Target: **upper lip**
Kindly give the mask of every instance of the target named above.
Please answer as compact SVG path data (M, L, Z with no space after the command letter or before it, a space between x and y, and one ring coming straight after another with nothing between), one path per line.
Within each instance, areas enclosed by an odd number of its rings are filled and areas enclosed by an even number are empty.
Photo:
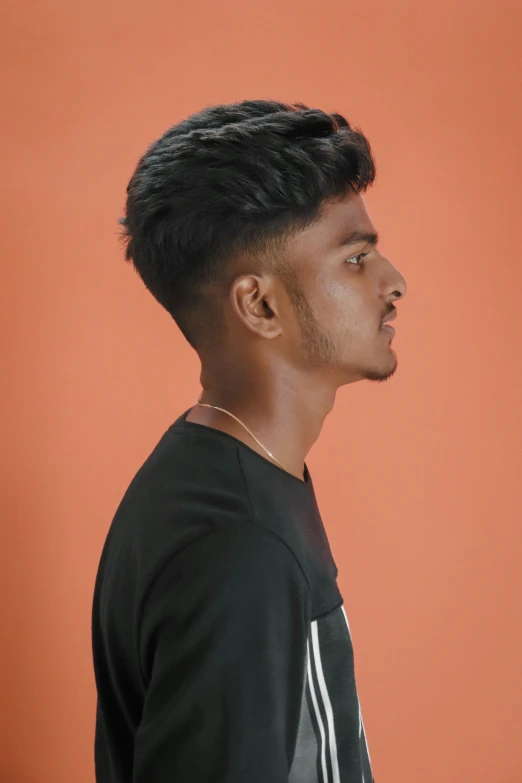
M395 309L389 313L382 321L382 324L384 324L395 319L397 316L397 310Z

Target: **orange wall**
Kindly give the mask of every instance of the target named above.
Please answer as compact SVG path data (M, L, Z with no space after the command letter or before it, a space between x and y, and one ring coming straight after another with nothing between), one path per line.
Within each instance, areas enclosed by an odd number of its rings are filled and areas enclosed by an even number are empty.
M5 4L2 11L2 131L6 165L2 178L2 323L5 420L2 429L2 594L3 598L1 780L10 783L92 783L95 694L90 653L90 609L95 570L108 525L131 478L174 417L193 403L198 392L198 364L172 323L122 259L116 233L127 181L145 146L174 122L207 104L258 96L299 101L344 113L368 134L377 156L378 180L366 200L387 254L408 278L409 294L400 311L396 341L401 370L388 384L345 388L309 460L337 563L355 641L357 676L376 780L380 783L515 783L522 780L521 627L521 395L522 262L520 258L521 170L520 45L522 6L509 0L368 1L262 0L47 2Z

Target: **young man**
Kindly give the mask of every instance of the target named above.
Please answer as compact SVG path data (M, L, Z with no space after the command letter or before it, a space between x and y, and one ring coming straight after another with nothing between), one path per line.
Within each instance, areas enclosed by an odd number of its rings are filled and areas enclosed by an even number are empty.
M93 605L93 649L98 698L95 750L97 783L372 783L373 777L355 681L353 650L335 567L304 460L332 408L338 387L361 380L384 381L394 373L397 361L391 346L396 301L407 291L403 277L379 251L377 234L360 195L374 182L375 168L368 141L340 115L267 100L207 108L167 131L143 155L128 186L124 230L127 254L150 292L172 316L201 359L201 399L170 426L130 484L112 522L100 562Z

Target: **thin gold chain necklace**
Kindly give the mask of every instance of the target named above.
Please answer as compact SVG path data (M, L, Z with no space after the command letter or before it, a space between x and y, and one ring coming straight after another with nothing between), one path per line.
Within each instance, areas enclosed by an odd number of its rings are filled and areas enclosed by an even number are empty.
M202 407L211 408L222 412L228 415L237 421L247 432L251 437L258 445L269 457L275 464L283 470L285 470L282 465L277 459L256 437L251 431L240 419L230 412L225 409L215 406L209 404L203 403L198 399L197 404Z

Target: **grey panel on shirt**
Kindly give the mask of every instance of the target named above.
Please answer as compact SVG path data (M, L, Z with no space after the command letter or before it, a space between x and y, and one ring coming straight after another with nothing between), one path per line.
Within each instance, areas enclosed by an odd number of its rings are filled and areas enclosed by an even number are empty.
M294 756L288 780L288 783L318 783L317 770L318 746L309 710L306 692L308 680L307 674L308 668L308 652L307 654L299 726Z

